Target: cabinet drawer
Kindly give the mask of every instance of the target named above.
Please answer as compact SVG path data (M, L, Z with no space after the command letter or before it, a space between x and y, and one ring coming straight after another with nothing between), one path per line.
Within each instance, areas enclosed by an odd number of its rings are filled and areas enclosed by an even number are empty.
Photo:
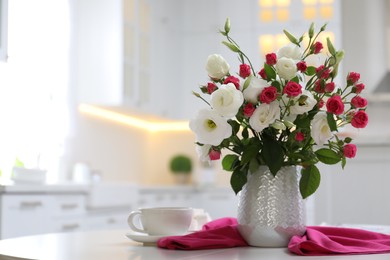
M68 217L61 219L57 219L53 221L53 224L52 228L53 232L65 232L80 231L85 230L85 221L80 217Z
M1 218L1 239L20 236L38 234L50 232L50 225L47 224L50 222L50 217L48 213L52 207L52 200L48 197L44 195L2 195L1 198L2 203Z
M52 213L53 217L58 217L84 214L85 212L85 196L83 195L53 195L52 198L54 202L53 205Z

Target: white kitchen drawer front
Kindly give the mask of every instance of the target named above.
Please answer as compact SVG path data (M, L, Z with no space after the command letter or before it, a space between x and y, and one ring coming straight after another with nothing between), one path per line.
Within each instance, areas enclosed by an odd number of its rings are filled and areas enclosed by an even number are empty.
M85 225L85 219L81 216L79 217L74 217L58 218L52 221L52 228L53 232L69 232L86 230Z
M55 217L61 216L80 215L85 213L86 212L85 201L85 196L80 194L81 195L73 195L65 194L63 195L60 194L56 195L52 195L52 197L54 201L54 205L52 215Z
M2 239L6 238L50 232L50 225L46 224L50 221L50 215L48 214L53 206L53 202L50 197L43 195L2 195L1 198L2 203L1 212L1 237Z
M127 219L129 212L125 211L127 212L119 212L103 214L90 215L89 217L85 219L86 223L86 228L90 230L109 229L124 229L128 228Z

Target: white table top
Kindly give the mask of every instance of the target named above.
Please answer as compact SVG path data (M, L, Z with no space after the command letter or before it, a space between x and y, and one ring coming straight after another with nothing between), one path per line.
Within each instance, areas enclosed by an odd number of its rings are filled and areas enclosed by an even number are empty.
M53 260L90 260L101 260L110 259L120 260L124 259L128 260L135 259L139 260L162 259L173 259L177 260L184 259L188 260L195 259L210 259L214 260L245 259L253 260L264 259L270 260L283 259L296 259L343 260L381 260L390 259L390 254L359 255L345 256L347 255L334 256L306 257L293 255L283 248L265 248L247 247L223 249L185 251L160 249L153 246L144 246L140 243L135 242L129 239L125 235L128 230L113 230L109 231L97 231L66 233L47 234L2 240L0 242L0 259L30 259Z

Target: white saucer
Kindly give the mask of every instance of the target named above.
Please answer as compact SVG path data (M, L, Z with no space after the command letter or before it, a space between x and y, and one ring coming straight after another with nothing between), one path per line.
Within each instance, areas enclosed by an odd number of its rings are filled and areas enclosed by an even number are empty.
M126 237L127 237L132 240L137 242L150 244L157 243L158 240L164 237L171 236L177 236L175 235L150 235L133 231L130 230L130 231L126 233ZM181 235L187 235L185 234L178 234L178 236Z

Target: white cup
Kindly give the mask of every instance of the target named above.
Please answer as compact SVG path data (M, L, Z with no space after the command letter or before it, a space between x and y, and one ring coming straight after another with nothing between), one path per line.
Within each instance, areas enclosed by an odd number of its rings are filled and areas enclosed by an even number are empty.
M193 209L188 207L157 207L155 208L142 208L136 211L131 212L128 218L128 224L132 230L137 232L144 233L151 235L182 235L188 232L192 221ZM136 227L135 221L137 216L139 217L142 227Z

